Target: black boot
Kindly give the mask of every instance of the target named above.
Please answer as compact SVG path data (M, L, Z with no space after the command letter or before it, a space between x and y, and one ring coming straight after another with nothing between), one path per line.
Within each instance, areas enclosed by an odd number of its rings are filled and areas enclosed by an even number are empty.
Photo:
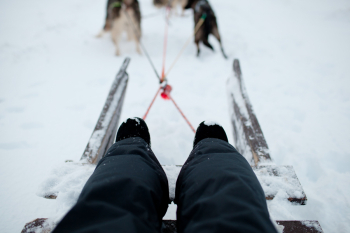
M223 140L227 142L228 142L227 136L223 127L217 124L210 123L206 123L204 120L198 127L196 132L193 144L193 147L195 147L198 142L206 138L214 138Z
M148 145L151 146L149 130L144 120L140 118L136 117L134 118L129 118L124 122L121 125L118 130L116 138L116 142L129 138L134 137L140 137L145 140Z

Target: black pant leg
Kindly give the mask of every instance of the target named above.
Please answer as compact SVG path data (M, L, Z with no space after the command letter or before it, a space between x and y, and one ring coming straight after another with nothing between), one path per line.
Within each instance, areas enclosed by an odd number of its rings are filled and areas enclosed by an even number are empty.
M178 207L177 212L177 217L178 233L229 233L233 232L252 233L270 232L275 233L277 232L270 219L264 193L260 184L254 172L244 157L238 153L234 147L222 140L208 138L199 142L191 153L180 173L176 185L176 194L175 201Z
M85 185L79 198L76 204L67 214L54 230L54 233L63 232L97 232L106 233L110 232L131 233L161 232L161 221L167 210L169 198L168 183L165 173L155 156L144 140L138 137L123 140L116 143L109 149L106 155L98 164L94 172Z

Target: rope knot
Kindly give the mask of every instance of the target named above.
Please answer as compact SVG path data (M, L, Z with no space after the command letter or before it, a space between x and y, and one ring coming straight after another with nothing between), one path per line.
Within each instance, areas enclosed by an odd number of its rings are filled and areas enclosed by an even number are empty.
M167 84L162 88L163 90L161 94L161 97L165 100L169 100L170 98L170 92L172 91L172 87L169 85Z

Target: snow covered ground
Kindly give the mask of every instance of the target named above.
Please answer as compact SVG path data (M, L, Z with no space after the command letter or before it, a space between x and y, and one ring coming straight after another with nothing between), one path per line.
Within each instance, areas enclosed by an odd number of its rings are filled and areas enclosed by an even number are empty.
M350 2L346 0L273 0L259 1L215 0L212 4L218 18L219 28L229 59L224 61L215 38L209 38L217 52L213 53L204 47L199 58L195 57L196 49L193 43L188 46L182 57L168 77L173 89L174 98L195 127L203 120L212 120L223 124L232 143L232 131L229 119L225 83L232 70L233 57L240 59L247 90L276 164L293 166L308 198L307 206L295 206L279 197L268 203L272 218L280 220L319 220L325 232L344 233L350 231L350 153L348 149L350 137L348 132L350 128ZM128 69L130 79L121 119L143 115L157 89L157 81L145 57L137 54L133 42L122 41L121 58L114 55L115 49L108 35L99 40L94 37L102 27L105 14L105 1L87 0L63 0L54 2L41 0L0 1L0 159L0 232L20 232L25 223L39 217L49 217L57 215L57 200L47 200L36 195L41 184L54 172L69 172L69 168L63 171L57 170L68 159L78 161L94 128L111 84L125 56L131 56L131 63ZM153 149L162 164L182 164L191 150L193 133L171 103L158 98L147 120L150 129ZM164 26L164 11L155 9L149 0L141 0L143 41L157 67L161 69ZM169 32L167 67L169 66L191 33L193 26L191 12L187 11L185 17L172 17Z

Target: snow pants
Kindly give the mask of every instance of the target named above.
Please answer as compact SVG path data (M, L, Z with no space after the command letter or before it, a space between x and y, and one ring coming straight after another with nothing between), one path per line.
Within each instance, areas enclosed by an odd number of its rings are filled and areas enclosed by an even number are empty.
M107 233L111 232L130 233L161 233L162 219L167 210L169 199L169 192L167 178L161 166L152 151L144 140L138 137L123 140L116 143L109 149L106 155L98 164L94 172L85 185L77 202L57 226L53 232L96 232ZM222 140L209 138L199 142L193 150L181 171L176 184L177 221L178 233L213 233L240 232L244 233L263 232L277 233L270 219L263 190L248 162L238 153L234 147Z

